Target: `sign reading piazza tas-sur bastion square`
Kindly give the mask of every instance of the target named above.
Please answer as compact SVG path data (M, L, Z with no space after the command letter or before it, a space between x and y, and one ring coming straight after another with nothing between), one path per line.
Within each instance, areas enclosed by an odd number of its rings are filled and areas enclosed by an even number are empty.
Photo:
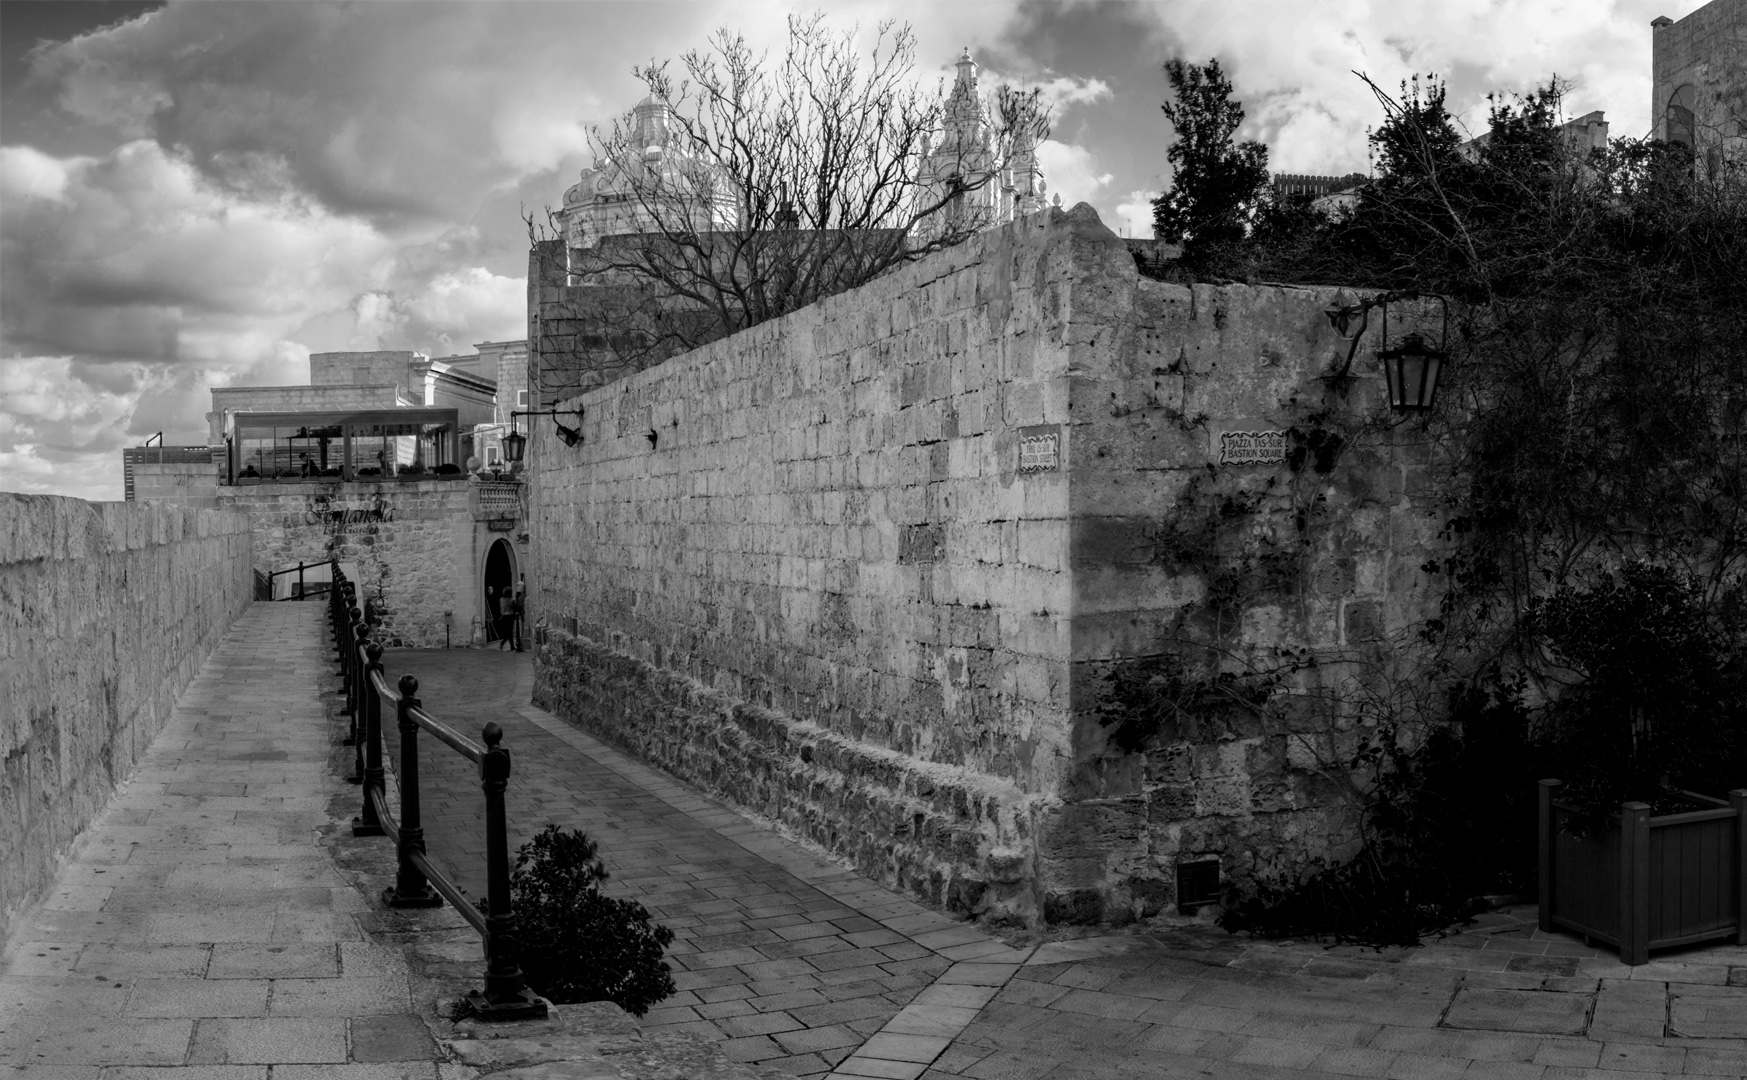
M1286 461L1286 431L1254 430L1250 431L1228 431L1219 433L1219 464L1241 466L1278 464Z

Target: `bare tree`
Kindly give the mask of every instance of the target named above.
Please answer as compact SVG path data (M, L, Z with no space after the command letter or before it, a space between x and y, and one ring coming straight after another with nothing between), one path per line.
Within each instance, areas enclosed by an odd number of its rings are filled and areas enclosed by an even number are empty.
M664 61L632 69L650 96L626 117L593 133L598 165L584 174L589 213L563 212L552 227L563 236L569 281L601 289L593 328L579 328L574 347L593 364L635 369L862 284L901 264L955 244L1019 210L1042 205L1034 151L1050 130L1041 92L1001 86L988 101L968 94L964 71L950 94L924 88L916 73L914 33L906 26L880 23L871 48L858 52L855 30L835 32L817 15L789 18L787 49L774 62L725 29L714 34L707 49L682 56L683 78L675 78Z

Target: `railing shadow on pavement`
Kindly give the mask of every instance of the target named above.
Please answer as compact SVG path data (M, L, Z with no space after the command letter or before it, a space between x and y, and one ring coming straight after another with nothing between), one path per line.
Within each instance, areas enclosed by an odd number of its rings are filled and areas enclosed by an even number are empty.
M511 759L498 724L489 721L482 729L483 746L427 713L416 696L419 683L411 674L400 677L397 690L388 687L381 660L382 645L370 639L371 629L356 602L356 585L348 580L335 561L331 565L330 618L344 682L348 735L344 743L354 748L354 774L347 779L362 786L361 812L353 821L353 836L387 835L397 845L397 882L383 892L384 903L393 908L437 907L446 899L482 937L487 963L484 990L470 992L466 999L475 1017L486 1020L520 1020L546 1017L548 1003L528 989L520 967L518 923L512 906L504 797L511 771ZM485 800L487 883L486 912L482 913L427 856L421 820L418 769L418 733L423 729L477 765ZM384 700L392 706L401 740L398 779L401 801L398 820L387 802L380 719Z

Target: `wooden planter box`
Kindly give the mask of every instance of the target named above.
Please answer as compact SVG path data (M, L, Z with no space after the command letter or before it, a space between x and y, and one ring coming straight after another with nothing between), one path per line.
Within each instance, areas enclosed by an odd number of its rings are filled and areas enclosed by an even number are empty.
M1650 950L1727 937L1747 946L1747 789L1733 790L1727 802L1682 792L1705 810L1652 817L1647 803L1627 801L1601 834L1574 835L1564 826L1577 813L1556 799L1561 780L1542 780L1539 789L1539 925L1544 932L1561 927L1618 947L1624 964L1646 964Z

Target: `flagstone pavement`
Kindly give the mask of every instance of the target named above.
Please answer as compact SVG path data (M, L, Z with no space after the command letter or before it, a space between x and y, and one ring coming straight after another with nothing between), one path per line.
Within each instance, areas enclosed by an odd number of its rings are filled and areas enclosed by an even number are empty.
M508 797L513 846L551 821L597 838L619 894L635 897L677 933L669 958L680 991L641 1019L645 1030L685 1031L717 1041L730 1058L793 1075L845 1078L1017 1080L1199 1076L1251 1080L1346 1076L1568 1080L1747 1075L1747 948L1731 945L1685 950L1633 969L1577 940L1534 930L1532 908L1507 910L1421 949L1380 951L1252 941L1205 927L1156 928L1015 946L884 890L526 703L532 678L525 653L403 650L385 656L390 675L415 673L426 709L470 733L487 718L501 723L515 764ZM139 767L84 838L42 906L21 919L0 968L0 1077L92 1080L473 1077L431 1041L399 949L374 944L359 918L371 908L318 840L336 822L329 803L358 795L333 772L332 662L318 604L257 604L230 633ZM427 737L420 745L428 846L472 895L483 891L478 785L469 765Z

